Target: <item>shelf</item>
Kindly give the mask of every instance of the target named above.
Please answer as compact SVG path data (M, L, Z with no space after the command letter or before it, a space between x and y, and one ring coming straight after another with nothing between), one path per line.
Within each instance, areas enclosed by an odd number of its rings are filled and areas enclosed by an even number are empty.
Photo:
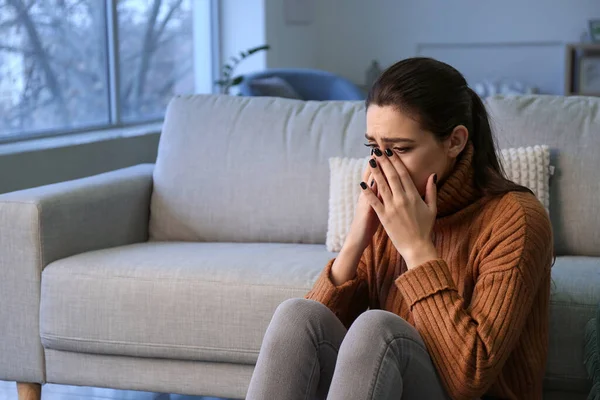
M573 49L581 50L586 51L596 51L596 50L600 51L600 43L575 43L571 44L567 44L567 47Z
M566 45L565 60L565 77L564 81L565 83L564 94L567 96L600 96L596 94L583 94L578 92L578 88L580 61L582 56L596 56L600 57L600 43L574 43Z

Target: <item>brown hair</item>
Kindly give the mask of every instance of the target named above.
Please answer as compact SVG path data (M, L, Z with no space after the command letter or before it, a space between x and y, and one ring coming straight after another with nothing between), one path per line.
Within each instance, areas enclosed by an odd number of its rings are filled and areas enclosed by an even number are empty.
M468 85L463 75L450 65L430 58L416 57L399 61L384 71L371 88L366 99L366 107L372 104L383 106L392 106L416 119L425 130L432 132L439 141L443 141L450 136L456 126L464 125L469 133L469 139L474 146L473 165L475 186L485 195L499 195L511 191L528 192L532 193L530 189L508 180L498 158L496 145L485 106L479 97Z

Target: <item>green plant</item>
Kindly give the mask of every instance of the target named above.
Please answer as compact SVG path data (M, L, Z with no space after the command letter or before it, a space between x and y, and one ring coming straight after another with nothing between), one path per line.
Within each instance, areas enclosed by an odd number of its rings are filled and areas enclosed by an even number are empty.
M263 45L257 47L251 48L245 51L240 52L239 57L230 57L231 62L227 64L222 67L221 75L221 79L215 82L215 83L221 87L222 93L228 94L231 87L238 85L242 82L244 78L243 75L239 75L235 76L234 73L235 68L245 59L254 54L261 51L265 51L270 49L270 45Z

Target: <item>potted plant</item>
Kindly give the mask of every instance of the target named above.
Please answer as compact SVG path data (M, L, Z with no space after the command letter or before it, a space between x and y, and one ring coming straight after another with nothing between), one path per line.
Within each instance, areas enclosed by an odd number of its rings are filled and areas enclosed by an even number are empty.
M230 57L231 62L223 66L221 73L221 79L215 82L221 88L221 92L228 95L230 88L240 84L244 79L243 75L234 75L234 70L243 60L256 53L264 50L265 51L269 49L270 45L263 45L257 47L251 48L245 51L240 52L239 57Z

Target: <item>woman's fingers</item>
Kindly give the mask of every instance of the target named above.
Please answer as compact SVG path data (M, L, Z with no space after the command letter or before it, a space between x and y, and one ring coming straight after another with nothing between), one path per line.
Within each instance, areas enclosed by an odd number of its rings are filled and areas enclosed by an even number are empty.
M383 154L378 148L375 154L378 163L378 167L373 169L380 169L385 177L393 195L394 196L402 196L404 192L403 186L400 178L396 170L388 158L388 156Z
M363 180L360 185L365 196L369 204L380 218L384 215L384 207L382 202L369 186Z
M365 180L366 184L367 182L368 184L371 189L380 199L381 201L381 197L379 195L377 184L373 175L369 170L369 175L368 180Z
M392 201L393 195L392 191L382 171L380 166L374 157L369 160L369 164L371 168L371 172L373 176L377 186L378 194L381 198L384 204Z
M408 170L398 155L394 153L391 149L385 149L385 156L388 162L384 165L388 165L393 168L401 183L402 187L404 191L407 195L420 197L419 193L412 179ZM387 169L386 172L387 175Z

